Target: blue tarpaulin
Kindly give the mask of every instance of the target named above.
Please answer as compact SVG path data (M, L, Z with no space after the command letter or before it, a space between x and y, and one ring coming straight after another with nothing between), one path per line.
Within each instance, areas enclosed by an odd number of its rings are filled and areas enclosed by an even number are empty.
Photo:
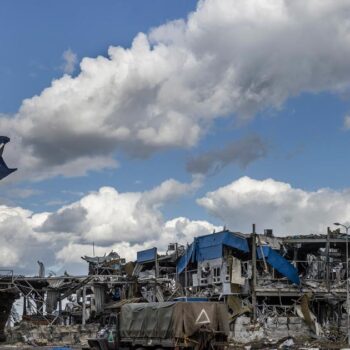
M286 277L292 282L298 285L301 283L299 278L297 269L288 261L269 246L262 246L257 248L257 256L260 260L264 256L267 262L280 273Z
M192 257L194 244L193 242L192 244L188 246L185 253L179 260L177 264L177 273L179 274L185 269L189 262Z
M149 261L153 261L156 259L157 255L157 248L152 248L150 249L149 249L137 252L137 262L140 263L146 262Z
M195 238L193 243L188 247L187 252L180 259L177 265L177 269L178 273L182 272L188 264L192 257L192 261L199 261L210 260L222 257L223 255L223 247L226 246L233 248L245 253L249 253L249 248L248 243L246 238L232 232L228 231L221 231L223 232L214 233L209 235L197 237Z

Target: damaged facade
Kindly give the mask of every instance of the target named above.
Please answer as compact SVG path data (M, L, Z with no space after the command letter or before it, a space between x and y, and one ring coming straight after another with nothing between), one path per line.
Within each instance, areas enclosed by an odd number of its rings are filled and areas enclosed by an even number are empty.
M38 325L56 325L78 327L88 327L99 322L109 313L119 310L123 304L139 302L159 302L192 300L203 301L220 301L226 303L230 318L231 337L236 341L245 342L266 338L274 339L297 335L309 336L342 341L346 338L348 317L346 303L347 291L346 237L337 231L328 231L326 235L296 236L280 238L273 236L272 230L265 230L264 234L244 234L225 230L196 238L186 246L171 242L166 253L160 254L156 247L138 252L136 262L126 262L116 251L102 257L82 257L88 264L88 274L84 276L45 277L40 263L38 277L28 277L0 274L1 317L0 322L0 337L11 311L11 307L15 299L21 297L23 301L23 314L21 323L25 322ZM8 334L9 340L17 341L15 333L11 330Z

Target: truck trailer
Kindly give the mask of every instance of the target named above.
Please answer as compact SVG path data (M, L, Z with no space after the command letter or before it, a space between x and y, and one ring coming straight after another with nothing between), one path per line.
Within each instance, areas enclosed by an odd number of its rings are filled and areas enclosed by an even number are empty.
M227 306L223 303L215 302L159 302L155 303L134 303L123 305L118 313L113 313L109 315L107 324L100 330L95 338L87 340L90 348L94 350L137 350L154 349L158 350L163 349L193 349L197 350L212 349L225 349L229 330Z

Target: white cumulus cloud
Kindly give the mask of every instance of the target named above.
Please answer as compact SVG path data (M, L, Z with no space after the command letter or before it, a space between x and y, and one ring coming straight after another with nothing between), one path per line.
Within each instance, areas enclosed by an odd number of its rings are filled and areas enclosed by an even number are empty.
M184 196L198 188L198 180L194 179L191 183L183 183L173 180L168 180L148 191L140 192L121 192L111 187L103 187L54 212L44 212L34 213L21 207L0 206L0 250L3 268L14 268L17 272L34 273L37 269L37 259L45 262L47 269L60 270L65 269L69 270L77 265L81 274L87 266L80 257L84 255L92 255L92 246L94 242L96 254L101 255L114 250L127 259L135 260L137 251L157 246L160 252L165 252L169 243L176 242L182 244L191 243L194 237L223 229L205 220L194 220L184 216L166 219L161 209L168 202ZM233 231L250 232L252 222L256 223L259 232L266 228L272 228L277 235L294 235L326 232L326 227L337 221L350 224L350 190L337 191L329 189L310 191L294 188L289 184L271 179L257 180L245 176L228 185L219 188L198 199L197 203L204 208L224 225Z
M346 129L350 129L350 115L346 115L344 118L344 128Z
M83 197L79 200L68 205L63 206L55 212L48 212L34 213L28 210L7 206L0 206L0 229L3 233L0 238L0 252L3 258L2 267L9 267L28 272L36 271L36 260L42 260L52 269L68 269L75 264L86 265L80 258L84 255L92 255L92 245L95 244L95 253L102 255L113 250L118 252L121 256L131 260L136 259L136 252L154 246L158 247L160 252L166 252L168 243L176 241L183 244L190 242L195 235L209 233L216 228L206 221L193 221L187 218L177 218L166 221L161 210L168 202L187 195L198 188L200 181L197 177L191 183L181 183L172 179L165 181L151 190L142 192L120 192L116 189L111 187L104 187Z
M208 193L203 197L197 200L198 204L206 209L209 213L218 218L234 230L249 231L251 223L256 223L260 232L267 228L272 228L277 235L292 235L318 233L326 233L327 226L332 226L334 222L350 222L350 190L336 191L325 188L314 191L307 191L293 187L289 184L271 179L257 180L247 177L243 177L227 185Z
M158 239L161 235L164 222L163 216L160 209L164 204L181 196L183 196L194 190L199 186L197 178L195 178L193 182L188 184L179 182L172 179L165 181L158 186L149 191L141 192L131 192L119 193L115 188L109 187L102 187L97 191L85 196L78 201L63 207L56 212L49 215L39 230L42 232L51 232L71 234L78 240L82 242L96 242L97 244L108 245L119 242L125 242L138 243L143 242L147 237L147 240Z
M203 220L193 220L183 217L178 217L165 222L158 228L159 230L157 237L148 236L146 231L143 236L143 240L138 243L133 243L127 240L120 242L110 243L110 245L106 246L95 245L95 254L101 256L113 250L117 252L128 261L132 261L136 260L137 252L148 248L157 247L159 253L165 253L169 243L173 243L176 242L185 246L188 243L192 242L194 237L211 233L214 231L220 231L219 227L215 226L208 222ZM82 262L80 256L85 255L92 256L92 245L88 244L74 243L70 242L56 253L56 258L60 261L66 264Z
M46 255L45 249L50 249L51 243L49 237L44 233L36 233L34 229L46 219L46 213L42 213L37 215L28 210L18 207L12 207L4 205L0 205L0 231L1 229L0 241L1 267L16 267L17 269L35 265L37 257L41 255ZM41 253L43 249L44 254Z
M306 3L302 0L203 0L198 3L197 9L184 20L173 21L145 33L138 34L129 48L110 46L107 57L85 58L80 63L80 74L74 78L68 75L56 80L38 96L24 100L17 114L0 120L1 130L15 139L18 146L11 157L23 171L35 176L71 175L84 173L89 170L113 166L114 151L123 151L133 156L144 157L158 151L174 147L188 148L195 145L216 118L231 115L240 120L249 120L258 111L273 108L280 108L285 100L302 92L343 91L350 87L350 3L346 0L311 0ZM84 167L78 166L83 161Z

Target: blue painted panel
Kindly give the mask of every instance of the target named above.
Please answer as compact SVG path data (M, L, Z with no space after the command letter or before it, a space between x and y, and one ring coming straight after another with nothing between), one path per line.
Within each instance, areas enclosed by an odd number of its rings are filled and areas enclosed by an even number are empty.
M247 240L245 237L242 237L234 233L228 232L227 232L224 238L224 240L223 244L230 247L237 249L243 252L247 253L250 251Z
M149 261L153 261L156 259L157 255L157 248L152 248L150 249L149 249L137 252L137 262L140 263L146 262Z
M223 247L224 245L241 251L247 253L249 252L249 248L248 244L247 239L238 235L233 232L225 231L220 232L205 236L198 237L195 239L196 247L196 251L195 253L197 261L210 260L222 257L223 253Z
M196 261L199 261L210 260L222 257L223 253L223 245L221 244L217 244L219 245L215 245L207 247L203 247L201 248L197 247L196 252Z

